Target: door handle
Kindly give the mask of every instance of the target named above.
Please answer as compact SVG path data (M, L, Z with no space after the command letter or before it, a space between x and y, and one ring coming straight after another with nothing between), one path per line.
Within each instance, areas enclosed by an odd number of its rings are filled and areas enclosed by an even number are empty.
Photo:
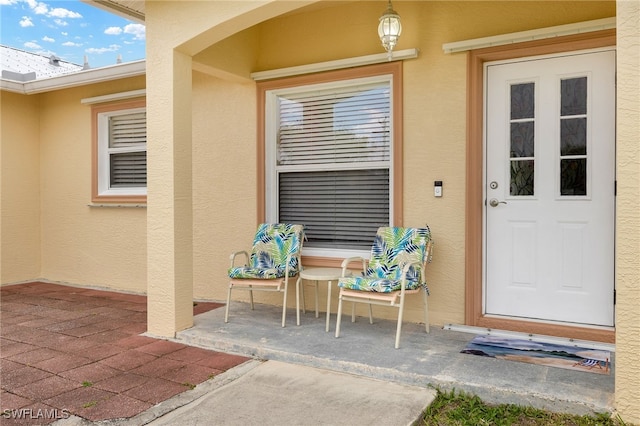
M500 204L507 204L507 202L505 201L500 201L495 198L493 198L489 201L489 205L492 207L496 207Z

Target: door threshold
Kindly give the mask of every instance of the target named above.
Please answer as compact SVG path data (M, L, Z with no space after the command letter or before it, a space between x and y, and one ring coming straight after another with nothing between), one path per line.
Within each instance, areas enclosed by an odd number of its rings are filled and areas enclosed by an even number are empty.
M527 340L536 342L557 344L588 348L592 349L605 350L615 352L615 344L585 340L544 335L520 332L465 325L455 324L445 324L442 329L480 335L487 335Z

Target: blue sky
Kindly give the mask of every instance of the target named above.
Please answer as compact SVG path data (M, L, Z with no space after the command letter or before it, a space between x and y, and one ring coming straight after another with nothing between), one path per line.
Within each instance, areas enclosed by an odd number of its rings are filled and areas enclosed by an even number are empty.
M63 60L80 65L84 64L84 55L88 57L91 69L116 64L118 55L122 55L122 63L145 59L145 28L143 24L123 18L77 0L53 1L21 0L0 0L0 44L34 53L49 55L54 54Z

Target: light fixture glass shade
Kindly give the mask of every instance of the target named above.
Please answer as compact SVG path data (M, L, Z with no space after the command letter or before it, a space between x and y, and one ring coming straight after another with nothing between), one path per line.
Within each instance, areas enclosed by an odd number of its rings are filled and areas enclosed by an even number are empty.
M392 51L396 45L402 31L402 27L400 17L393 9L390 0L387 9L383 15L379 18L378 33L383 46L390 56Z

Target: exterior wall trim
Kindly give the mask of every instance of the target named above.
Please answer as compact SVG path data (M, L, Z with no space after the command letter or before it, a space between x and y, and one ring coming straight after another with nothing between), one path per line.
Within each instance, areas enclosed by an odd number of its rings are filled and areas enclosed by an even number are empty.
M562 25L519 32L453 42L449 43L445 43L442 47L445 53L450 53L463 52L483 48L499 46L529 41L591 32L612 29L616 29L616 17L611 17L594 20Z
M251 73L251 77L257 81L279 78L289 77L306 74L337 70L375 64L385 63L391 61L398 61L417 58L419 53L418 49L414 48L392 52L391 58L386 53L369 55L304 65L256 72Z
M482 232L483 196L483 113L484 85L483 64L490 61L503 60L612 46L616 45L616 29L612 29L574 35L474 50L467 52L467 151L465 247L465 325L523 332L613 343L615 339L615 330L606 328L597 328L577 327L530 321L505 319L485 316L482 311L483 290L482 285L483 268L482 257L483 236Z
M114 93L106 95L88 98L81 99L81 104L91 105L93 104L110 102L115 101L120 101L128 99L142 97L146 96L146 89L139 89L141 90L136 90L124 92Z

